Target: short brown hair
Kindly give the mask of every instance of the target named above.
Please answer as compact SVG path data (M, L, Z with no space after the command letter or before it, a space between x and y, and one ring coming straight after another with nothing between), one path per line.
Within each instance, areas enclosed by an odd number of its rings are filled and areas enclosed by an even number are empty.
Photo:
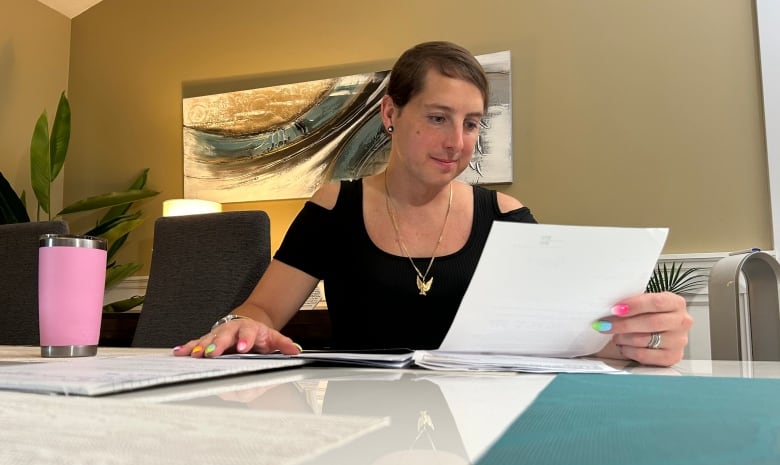
M416 95L423 90L428 69L434 69L443 75L452 78L461 79L473 84L479 89L483 98L483 111L487 111L489 87L487 77L481 65L469 51L462 47L453 43L444 41L434 41L419 44L407 50L401 55L392 68L387 90L387 94L391 97L395 105L403 107Z

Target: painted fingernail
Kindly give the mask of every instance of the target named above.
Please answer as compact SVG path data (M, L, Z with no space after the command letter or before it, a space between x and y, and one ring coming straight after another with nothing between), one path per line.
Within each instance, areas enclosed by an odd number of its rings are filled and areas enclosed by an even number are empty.
M611 309L611 313L614 315L621 316L626 315L629 311L630 310L628 305L624 304L620 304L613 306Z
M295 345L299 350L300 351L301 351L302 353L303 349L301 345L297 343L294 343Z
M182 346L178 345L176 346L172 349L173 352L174 350L174 352L179 350L179 348L180 350Z
M212 343L213 344L208 345L205 351L206 356L207 355L214 351L216 349L216 345Z
M597 331L602 332L608 331L612 329L612 323L608 321L598 320L600 321L597 321L592 324L592 328Z
M242 339L240 340L239 340L236 346L236 348L239 352L243 352L247 347L248 343L246 340Z
M197 345L192 349L192 353L194 354L203 351L203 347L199 345Z

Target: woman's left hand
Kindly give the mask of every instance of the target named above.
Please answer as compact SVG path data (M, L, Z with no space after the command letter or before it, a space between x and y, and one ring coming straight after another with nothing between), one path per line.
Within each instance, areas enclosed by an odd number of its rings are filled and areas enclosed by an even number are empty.
M667 366L673 365L682 359L688 340L688 333L694 321L687 311L685 299L668 291L662 293L646 293L626 299L613 307L611 311L614 316L607 317L593 323L593 328L601 333L613 335L610 343L595 356L611 358L626 358L634 360L644 365Z

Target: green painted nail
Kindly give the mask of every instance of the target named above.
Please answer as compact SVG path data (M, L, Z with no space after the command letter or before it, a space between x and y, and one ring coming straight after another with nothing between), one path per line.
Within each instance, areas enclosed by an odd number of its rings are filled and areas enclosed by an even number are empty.
M216 345L212 343L208 346L207 347L205 351L205 354L209 354L215 350L216 349Z

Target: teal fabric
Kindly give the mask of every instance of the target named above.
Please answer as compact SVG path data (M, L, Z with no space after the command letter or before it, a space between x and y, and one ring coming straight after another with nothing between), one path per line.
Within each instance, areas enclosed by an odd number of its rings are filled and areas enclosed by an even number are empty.
M565 374L557 376L477 463L481 465L513 464L630 465L729 465L780 464L780 379L758 379L596 374Z

